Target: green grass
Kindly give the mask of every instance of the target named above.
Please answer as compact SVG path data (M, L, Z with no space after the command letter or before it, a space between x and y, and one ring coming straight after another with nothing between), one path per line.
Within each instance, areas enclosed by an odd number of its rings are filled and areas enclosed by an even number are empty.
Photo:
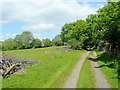
M0 74L0 90L2 89L2 76Z
M109 56L105 53L98 51L97 52L98 58L98 62L99 66L104 66L99 69L103 72L103 73L109 84L110 84L111 88L118 88L118 81L117 77L116 70L114 67L113 69L111 65L110 67L111 62L107 62L109 58Z
M9 77L11 78L4 78L2 84L3 84L3 88L57 88L61 87L66 80L67 77L70 73L77 62L80 58L80 54L84 53L85 51L72 50L71 52L59 51L55 49L58 48L64 48L62 47L50 47L46 48L30 49L23 50L19 50L7 51L3 53L13 53L16 57L27 58L33 58L33 59L42 61L45 63L38 63L31 66L26 67L25 70L28 72L25 74L14 74ZM44 53L44 51L48 51L51 53Z
M79 77L77 84L77 88L96 88L96 84L94 83L96 83L94 75L94 71L90 64L91 61L88 59L91 54L92 56L92 52L91 51L85 60L82 66Z

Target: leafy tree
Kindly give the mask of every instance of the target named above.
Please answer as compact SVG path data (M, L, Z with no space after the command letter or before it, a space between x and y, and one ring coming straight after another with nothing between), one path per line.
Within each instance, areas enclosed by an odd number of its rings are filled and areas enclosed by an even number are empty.
M81 49L81 44L78 40L74 39L70 39L69 41L68 39L68 44L71 45L71 48L77 50Z
M46 38L47 39L43 39L43 41L42 41L45 47L53 46L52 45L52 43L50 39Z
M76 38L74 39L79 40L81 36L85 33L86 27L86 22L83 20L77 20L77 21L72 23L66 24L62 27L61 33L61 37L63 42L66 42L72 38Z
M57 35L52 41L53 45L59 46L63 45L63 43L61 39L60 35Z
M110 52L111 56L115 57L113 56L119 56L120 54L119 55L120 51L120 7L119 9L120 5L120 1L118 2L109 2L108 5L107 5L99 10L98 13L99 20L98 18L99 24L98 22L99 27L102 32L103 36L102 38L105 42L109 43L109 54Z
M66 35L70 29L71 29L70 24L66 24L62 27L61 34L61 38L64 43L68 41L70 39L66 37Z
M31 32L27 31L24 31L21 36L22 40L22 41L24 48L32 48L32 43L34 39L34 38Z
M23 49L24 47L22 40L22 35L18 34L20 35L16 35L15 39L14 37L15 49Z
M42 42L37 38L35 38L32 43L33 43L33 47L38 48L42 46Z
M2 51L2 42L0 42L0 51Z
M4 50L13 50L14 48L14 44L15 46L14 41L14 40L10 38L8 39L6 39L2 44L3 51Z
M61 36L63 42L67 42L68 44L68 40L70 42L72 41L77 42L81 42L79 44L80 46L78 47L81 47L86 48L87 46L86 42L85 41L87 38L88 40L88 35L89 35L87 30L86 27L87 26L86 21L82 20L76 20L78 21L68 24L66 24L62 27ZM71 46L71 43L69 43L70 44Z

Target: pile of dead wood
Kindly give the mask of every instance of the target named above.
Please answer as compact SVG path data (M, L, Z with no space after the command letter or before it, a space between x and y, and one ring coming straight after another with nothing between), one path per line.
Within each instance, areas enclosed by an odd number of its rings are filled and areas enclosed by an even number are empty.
M31 65L39 62L37 61L39 60L27 59L17 59L14 57L12 56L14 55L6 54L0 54L0 76L1 74L3 78L8 77L12 74L19 72L25 72L24 69L26 66Z

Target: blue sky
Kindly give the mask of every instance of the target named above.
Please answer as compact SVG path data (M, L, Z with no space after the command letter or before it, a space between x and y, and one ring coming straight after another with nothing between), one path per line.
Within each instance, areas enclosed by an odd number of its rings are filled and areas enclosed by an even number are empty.
M66 23L69 23L78 20L83 19L83 20L90 14L95 14L97 10L107 4L106 2L80 2L80 0L67 0L69 1L63 0L43 0L45 1L37 2L39 1L23 2L4 2L3 4L1 1L0 6L3 6L2 7L2 11L0 15L2 16L2 19L0 21L0 28L2 28L2 34L0 34L0 42L2 39L2 41L8 38L14 38L17 34L21 34L24 31L30 31L33 33L34 37L41 39L48 38L52 39L53 38L57 35L60 34L61 27Z

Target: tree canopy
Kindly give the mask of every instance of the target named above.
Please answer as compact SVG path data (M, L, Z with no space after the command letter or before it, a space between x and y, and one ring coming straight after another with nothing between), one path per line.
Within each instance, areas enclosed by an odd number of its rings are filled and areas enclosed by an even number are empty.
M24 31L21 36L22 41L24 48L27 48L25 49L29 48L33 47L31 45L34 39L34 38L31 32L27 31Z
M42 43L40 39L36 38L33 40L33 47L38 48L40 48L42 45Z
M56 37L52 39L52 41L53 45L60 46L64 45L63 44L62 40L61 39L60 35L56 35L58 36L54 36Z
M42 41L44 46L47 47L52 46L52 43L50 39L46 38L47 39L43 39L43 41Z
M10 38L8 39L6 39L2 44L3 50L13 50L14 48L14 44L15 46L14 41L14 40Z

